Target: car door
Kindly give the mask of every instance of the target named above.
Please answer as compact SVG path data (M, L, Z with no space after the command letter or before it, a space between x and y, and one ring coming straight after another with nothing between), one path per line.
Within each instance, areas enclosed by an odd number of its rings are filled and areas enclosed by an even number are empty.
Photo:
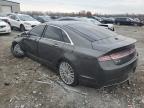
M38 43L39 39L40 39L45 27L45 24L41 25L34 27L29 33L28 31L28 36L23 39L23 45L26 52L27 53L30 55L37 56L38 56L38 51L37 53L38 49Z
M128 18L124 18L125 24L125 25L129 25L130 23L130 22Z
M127 20L127 25L131 25L132 23L130 18L125 19Z
M19 20L16 15L10 15L10 23L12 27L16 27L19 28L20 24Z
M119 19L120 24L124 25L125 23L124 19L122 18Z
M18 28L20 28L21 21L17 15L15 15L15 26Z
M63 31L59 28L54 26L49 25L49 27L48 25L43 36L39 41L38 50L40 58L41 58L51 64L54 64L62 55L63 57L63 45L64 43L62 41L62 35L61 31Z

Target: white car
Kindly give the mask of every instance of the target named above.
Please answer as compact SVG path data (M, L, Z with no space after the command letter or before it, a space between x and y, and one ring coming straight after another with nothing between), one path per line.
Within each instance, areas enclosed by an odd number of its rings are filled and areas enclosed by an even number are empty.
M89 23L95 24L99 26L101 26L112 31L114 31L114 25L112 24L103 24L100 22L94 19L85 17L63 17L56 20L61 21L81 21Z
M94 19L90 18L84 18L82 19L88 22L91 22L99 26L101 26L112 31L115 31L114 26L113 24L103 24L100 22Z
M0 20L0 34L5 33L11 33L11 28L8 23L4 22L5 21Z
M9 17L9 23L12 28L14 27L20 29L22 31L29 31L30 30L35 26L40 24L40 22L39 22L35 19L28 15L22 14L10 14Z

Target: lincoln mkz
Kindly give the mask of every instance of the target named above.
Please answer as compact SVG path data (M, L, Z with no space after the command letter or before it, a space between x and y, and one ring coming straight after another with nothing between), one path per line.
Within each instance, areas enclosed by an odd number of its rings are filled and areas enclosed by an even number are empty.
M14 39L12 43L11 49L12 53L15 57L22 57L27 56L31 58L35 59L47 65L55 67L61 78L64 83L71 86L75 86L82 82L89 84L94 84L99 87L112 85L121 83L128 80L131 74L135 72L137 65L138 54L135 47L136 40L119 35L114 32L104 29L101 27L83 22L67 21L54 21L39 25L35 27L31 30L23 33Z

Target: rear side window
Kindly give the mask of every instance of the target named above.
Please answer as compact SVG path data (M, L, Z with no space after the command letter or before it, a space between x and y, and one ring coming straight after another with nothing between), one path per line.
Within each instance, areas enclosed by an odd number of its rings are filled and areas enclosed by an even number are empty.
M35 36L40 37L42 35L45 25L40 25L35 27L29 32L31 36Z
M62 33L62 34L64 42L69 43L70 43L70 41L67 35L63 30Z
M121 21L126 21L126 18L120 18Z
M56 41L61 41L62 36L61 29L57 28L58 27L48 26L45 32L45 33L44 37L49 39L58 40Z

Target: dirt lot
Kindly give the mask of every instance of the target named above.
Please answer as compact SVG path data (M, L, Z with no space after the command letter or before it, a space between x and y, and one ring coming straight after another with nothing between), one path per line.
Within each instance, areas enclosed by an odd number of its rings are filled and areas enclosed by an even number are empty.
M62 83L59 78L57 74L48 68L26 57L24 59L20 59L14 58L10 52L10 47L12 39L20 32L12 32L11 35L1 35L0 38L0 108L144 108L144 27L133 27L121 26L116 28L116 32L123 35L134 38L138 40L136 46L139 53L139 62L134 79L133 84L129 85L126 83L116 86L106 88L96 89L92 87L79 86L75 87L69 87Z

